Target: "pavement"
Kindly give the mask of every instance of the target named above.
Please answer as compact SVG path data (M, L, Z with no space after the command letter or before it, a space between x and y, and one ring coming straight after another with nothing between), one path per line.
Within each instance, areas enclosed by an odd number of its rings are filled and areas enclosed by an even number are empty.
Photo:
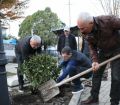
M7 59L9 63L11 62L15 62L16 60L14 47L11 48L11 46L7 46L7 48L6 46L4 51Z
M18 65L17 63L10 63L6 64L5 68L6 66L6 71L11 73L15 73L16 74L17 73L17 69Z
M109 73L108 78L108 80L106 81L102 81L101 85L100 94L99 96L100 100L99 104L95 104L98 105L110 105L110 100L109 102L110 98L109 95L110 91L111 81L111 77L110 73L111 75L111 71L112 70L108 69L108 75ZM13 73L14 75L7 77L8 87L8 88L10 92L13 88L14 89L14 86L17 86L15 87L17 90L18 88L17 84L18 86L18 81L16 73L17 73L17 67L18 67L17 63L9 63L7 64L6 65L6 71L10 73ZM81 105L81 103L80 103L75 100L77 99L78 101L80 97L80 101L85 100L90 94L91 87L86 87L83 93L81 94L83 95L80 94L76 95L72 95L74 96L72 97L70 102L69 104L72 105ZM70 104L72 103L76 102L75 101L78 103L74 104ZM81 96L80 96L78 95L82 95Z
M7 74L11 74L12 75L7 75L7 81L8 89L11 90L13 86L14 87L17 87L18 86L18 82L17 71L18 64L16 63L9 63L5 65Z
M18 83L17 70L18 64L16 63L9 63L5 65L6 68L6 72L9 74L11 74L7 76L7 83L9 90L14 89L14 88L18 89ZM28 85L28 82L25 76L24 77L25 81L25 85Z

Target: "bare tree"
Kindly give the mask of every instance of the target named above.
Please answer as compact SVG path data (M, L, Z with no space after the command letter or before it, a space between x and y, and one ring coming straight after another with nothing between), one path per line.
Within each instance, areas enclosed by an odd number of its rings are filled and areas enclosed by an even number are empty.
M120 16L120 0L98 0L100 3L105 13L106 14L118 16Z
M0 0L0 12L2 12L3 13L5 17L9 17L11 21L12 20L17 19L22 17L23 12L24 14L23 10L28 7L25 5L27 4L29 0L21 0L23 1L19 0Z

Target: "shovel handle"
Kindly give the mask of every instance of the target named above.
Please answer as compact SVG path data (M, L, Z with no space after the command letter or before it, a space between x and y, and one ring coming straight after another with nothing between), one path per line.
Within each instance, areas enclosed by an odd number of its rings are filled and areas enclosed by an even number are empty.
M92 71L92 68L90 68L78 74L71 77L60 82L53 86L52 88L61 86L62 85L75 79L79 77L88 73ZM100 67L108 63L109 62L110 62L118 58L120 58L120 54L117 55L99 64Z

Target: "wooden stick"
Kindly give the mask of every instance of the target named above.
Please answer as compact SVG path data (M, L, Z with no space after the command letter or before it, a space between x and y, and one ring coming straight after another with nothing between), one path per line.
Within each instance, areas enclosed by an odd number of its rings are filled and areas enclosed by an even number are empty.
M75 79L79 77L88 73L92 71L92 68L90 68L74 76L64 80L51 87L51 88L58 87L62 85ZM120 58L120 54L117 55L99 64L100 67L118 58Z

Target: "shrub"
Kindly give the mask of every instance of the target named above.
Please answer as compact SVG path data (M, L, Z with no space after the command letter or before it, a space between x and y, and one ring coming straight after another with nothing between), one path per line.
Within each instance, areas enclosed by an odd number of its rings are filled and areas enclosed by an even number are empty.
M27 78L30 82L33 89L36 88L37 88L43 83L44 83L49 80L52 79L56 80L56 79L58 76L60 70L59 69L58 67L57 69L57 60L51 56L50 55L42 54L40 55L32 56L29 60L24 62L22 65L22 71L26 76Z

